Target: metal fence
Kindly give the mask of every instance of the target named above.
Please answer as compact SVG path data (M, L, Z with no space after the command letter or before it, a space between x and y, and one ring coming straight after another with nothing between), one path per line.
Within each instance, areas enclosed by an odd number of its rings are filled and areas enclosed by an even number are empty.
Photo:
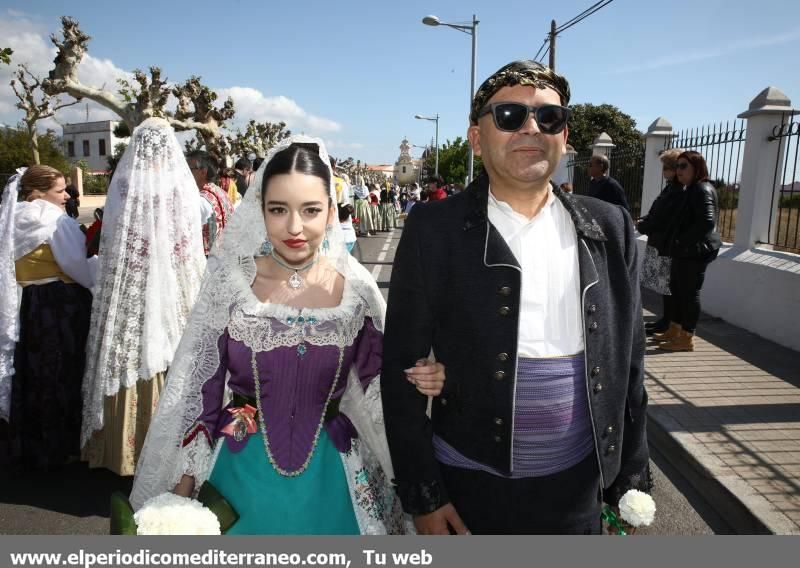
M735 235L740 189L739 185L746 132L746 126L744 120L734 120L707 126L681 131L675 137L666 139L665 149L674 148L697 151L703 155L707 164L710 178L717 192L720 211L719 229L722 239L727 242L733 242Z
M783 115L781 122L773 128L773 134L768 140L784 145L783 152L777 152L773 184L773 190L771 203L775 203L777 191L777 208L771 208L769 228L770 242L777 250L784 250L795 253L800 253L800 122L792 122L792 115Z
M644 144L635 144L637 145L614 149L609 156L610 164L610 175L616 179L622 186L631 209L631 214L634 219L638 219L641 215L641 205L643 190L645 148ZM588 167L592 154L592 150L571 155L568 164L568 176L572 183L574 193L582 195L588 194L591 179L588 173Z
M568 175L573 187L574 194L587 195L591 179L588 173L588 165L592 154L591 150L579 153L571 154L568 163Z
M633 220L641 218L641 206L643 190L645 154L645 144L637 144L627 147L615 148L609 157L610 161L610 175L620 183L624 190Z

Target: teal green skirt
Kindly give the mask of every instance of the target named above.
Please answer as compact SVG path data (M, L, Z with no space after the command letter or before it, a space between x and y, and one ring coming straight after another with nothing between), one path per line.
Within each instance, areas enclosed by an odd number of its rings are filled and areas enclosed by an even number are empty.
M243 449L237 453L231 453L224 441L209 480L239 514L239 519L226 534L239 535L358 535L359 530L341 457L323 429L313 456L308 467L301 475L294 477L282 476L274 470L267 457L260 432L250 436Z

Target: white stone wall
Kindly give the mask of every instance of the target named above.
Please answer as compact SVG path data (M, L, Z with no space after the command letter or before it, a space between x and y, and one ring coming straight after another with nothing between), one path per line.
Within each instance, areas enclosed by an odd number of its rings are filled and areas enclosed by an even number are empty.
M724 244L717 259L709 265L701 295L702 312L722 319L727 322L794 350L800 351L800 259L800 255L754 248L748 249ZM644 256L646 237L639 237L640 261ZM702 335L702 323L697 330Z

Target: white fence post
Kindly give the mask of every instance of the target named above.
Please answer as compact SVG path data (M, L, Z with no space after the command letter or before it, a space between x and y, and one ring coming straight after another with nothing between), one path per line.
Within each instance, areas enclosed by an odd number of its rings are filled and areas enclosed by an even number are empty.
M756 243L774 242L769 233L771 215L777 215L777 206L780 193L774 186L782 183L780 176L775 176L776 164L782 164L786 142L784 137L772 142L768 140L783 113L792 114L798 112L791 107L791 102L785 94L775 87L768 87L756 96L750 104L748 110L737 116L747 120L746 135L742 166L735 237L735 245L750 249ZM773 222L772 227L774 233L777 223Z
M610 159L612 150L615 146L611 137L605 132L603 132L597 136L593 142L592 149L592 155L604 155Z
M652 204L661 192L664 185L660 155L664 149L668 139L674 136L671 123L662 117L658 117L649 127L645 137L645 154L643 180L643 188L641 208L641 214L646 215Z

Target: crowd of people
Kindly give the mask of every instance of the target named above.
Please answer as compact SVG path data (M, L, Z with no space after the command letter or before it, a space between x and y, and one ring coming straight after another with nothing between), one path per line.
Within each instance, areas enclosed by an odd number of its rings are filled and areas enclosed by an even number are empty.
M65 176L48 166L33 166L11 177L0 204L0 419L7 421L11 451L23 467L56 468L77 459L135 478L130 500L134 510L162 492L194 497L205 483L215 488L239 515L228 534L333 534L600 533L602 502L615 506L627 489L651 490L643 367L644 339L634 223L625 204L577 195L554 186L552 177L567 145L570 89L565 78L533 61L515 61L490 76L475 93L467 137L485 168L466 190L434 179L427 188L366 185L340 174L321 140L298 135L282 140L258 165L244 158L225 170L206 152L183 153L173 130L164 119L150 118L138 126L111 180L105 208L87 235L69 212ZM643 282L664 296L664 318L649 330L664 350L692 350L704 272L717 253L716 196L700 153L671 151L662 156L667 187L637 228L649 237ZM388 308L371 274L350 253L357 238L397 228L400 217L406 218L392 273ZM596 192L617 196L612 183ZM527 144L537 151L509 151Z

